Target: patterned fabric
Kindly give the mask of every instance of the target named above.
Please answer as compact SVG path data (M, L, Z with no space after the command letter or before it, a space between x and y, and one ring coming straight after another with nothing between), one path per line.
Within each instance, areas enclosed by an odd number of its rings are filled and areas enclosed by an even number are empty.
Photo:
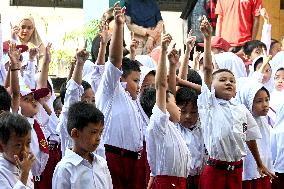
M48 145L48 144L43 133L42 129L41 129L39 124L35 119L34 122L33 127L35 131L38 138L39 145L40 151L45 152L43 153L49 154Z

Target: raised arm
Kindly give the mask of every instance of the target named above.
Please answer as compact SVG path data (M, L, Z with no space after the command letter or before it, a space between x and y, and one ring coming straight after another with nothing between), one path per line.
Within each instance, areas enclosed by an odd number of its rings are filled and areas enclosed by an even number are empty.
M176 94L176 66L179 62L179 54L177 50L175 48L175 44L174 44L172 49L168 54L169 65L168 80L168 86L169 90L173 93L174 97Z
M79 85L81 85L82 81L82 72L85 61L88 59L89 55L89 54L86 50L85 48L77 52L76 57L76 64L72 75L72 79Z
M178 76L182 79L186 80L187 79L188 69L189 59L191 50L193 49L196 39L196 37L195 36L191 36L192 31L190 31L186 40L186 50L184 55L183 58L180 69L179 70L179 74Z
M123 8L122 10L119 6L119 2L116 2L114 6L114 13L115 21L112 38L111 37L110 50L110 60L112 64L116 67L120 69L122 64L123 52L123 29L125 20L124 15L125 9Z
M259 29L260 20L260 16L254 16L253 19L252 35L252 40L255 40Z
M200 28L200 29L204 36L204 80L206 85L208 86L209 90L211 89L212 79L213 66L212 62L211 47L212 28L209 22L205 16L204 15L201 23Z
M166 60L166 56L168 45L171 42L172 38L169 34L167 34L162 37L162 44L160 58L158 63L156 75L155 79L156 89L156 103L158 107L161 111L166 112L166 93L168 85L167 82L167 71Z
M16 48L16 44L14 43L10 43L8 55L9 55L11 62L11 66L10 70L11 74L11 78L10 83L12 95L12 111L14 112L18 112L19 107L20 103L20 93L19 78L18 74L21 68L20 55L21 53Z
M52 44L50 43L48 43L46 47L46 50L44 56L43 63L41 68L41 72L40 72L37 84L37 89L44 88L48 87L47 86L48 75L49 69L49 64L51 61L51 54L50 49Z
M104 65L105 63L105 56L107 44L111 38L111 34L109 30L108 29L108 24L107 22L103 22L103 23L100 27L100 34L99 32L100 38L100 45L98 54L97 63L99 65Z
M135 60L136 54L136 49L138 48L139 42L139 41L134 38L133 37L130 45L130 57L128 57L132 60Z

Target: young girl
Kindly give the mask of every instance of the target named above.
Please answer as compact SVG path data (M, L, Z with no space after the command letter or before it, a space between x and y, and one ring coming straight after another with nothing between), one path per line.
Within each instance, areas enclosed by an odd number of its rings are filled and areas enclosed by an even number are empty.
M276 112L278 110L279 102L279 101L284 102L283 98L281 98L284 94L284 67L280 67L276 72L274 76L274 89L271 94L270 106L272 109L272 111Z
M260 157L262 161L267 168L271 170L272 168L272 159L270 141L270 132L271 126L269 125L265 116L267 115L269 108L269 100L270 96L268 90L261 84L254 81L250 81L246 78L244 78L239 82L238 86L240 86L237 93L237 99L240 103L245 105L247 109L249 109L256 121L259 127L262 137L261 139L256 139L257 144L259 151ZM247 149L247 155L244 159L243 184L243 189L248 189L252 188L257 189L267 189L271 188L270 178L267 176L260 175L258 171L256 162L253 157L252 153Z

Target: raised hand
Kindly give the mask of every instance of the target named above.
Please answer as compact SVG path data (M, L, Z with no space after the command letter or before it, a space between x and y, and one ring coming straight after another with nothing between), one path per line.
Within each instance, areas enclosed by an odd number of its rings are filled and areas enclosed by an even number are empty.
M130 53L135 53L137 48L138 48L139 44L139 41L134 38L133 37L130 45Z
M269 23L269 17L268 13L265 8L263 8L259 7L261 8L260 11L261 16L263 17L265 22L268 23Z
M186 49L187 51L191 51L194 47L196 39L196 36L192 36L192 30L190 30L190 32L188 34L186 41Z
M77 50L76 57L77 63L82 64L84 64L87 59L89 58L89 54L86 50L86 48L84 48L82 49L78 51Z
M34 60L36 56L37 56L39 52L39 48L32 48L30 49L29 50L29 58L30 60Z
M100 25L100 30L99 34L101 39L101 43L103 44L107 44L111 38L111 32L110 34L108 23L106 21L102 21L104 22Z
M50 63L51 61L51 54L50 50L51 50L52 43L48 43L45 50L45 63Z
M168 49L168 45L169 45L172 39L172 36L169 34L164 34L162 37L161 45L162 49L163 50L167 50Z
M175 45L176 45L175 43L172 47L171 52L170 50L167 56L168 56L168 59L171 65L172 64L177 65L179 62L179 52L175 49Z
M203 34L205 38L210 38L212 35L212 27L207 18L205 18L207 17L203 15L202 20L200 26L200 30Z
M114 4L114 8L113 12L116 24L121 25L123 25L125 22L125 18L124 16L125 10L127 8L123 7L124 8L119 7L119 1Z
M9 46L8 56L10 57L11 63L11 69L19 69L21 68L20 55L21 57L20 49L19 51L16 47L16 44L14 43L10 43Z
M11 35L12 39L17 40L19 31L20 31L20 28L17 26L13 26L11 22L10 23L11 31Z

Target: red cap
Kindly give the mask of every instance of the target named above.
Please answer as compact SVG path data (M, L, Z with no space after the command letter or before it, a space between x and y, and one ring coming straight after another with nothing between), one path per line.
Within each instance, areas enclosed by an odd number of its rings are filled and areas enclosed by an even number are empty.
M228 52L231 46L226 40L220 37L214 36L212 36L211 41L211 47L214 48L218 48L222 49L227 52ZM199 46L204 47L204 43L198 43Z
M19 51L22 53L26 51L28 51L28 49L29 49L27 45L16 45L16 48L21 50ZM3 52L6 53L9 51L9 41L5 41L4 43L3 41Z

